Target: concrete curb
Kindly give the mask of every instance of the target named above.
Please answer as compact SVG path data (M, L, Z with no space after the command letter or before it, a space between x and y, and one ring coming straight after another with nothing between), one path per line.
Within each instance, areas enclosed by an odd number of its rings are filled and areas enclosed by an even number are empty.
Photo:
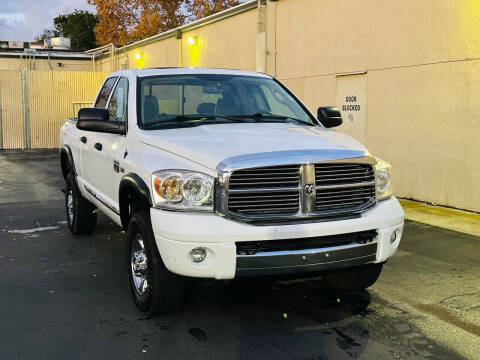
M400 202L405 212L405 218L411 220L435 226L468 234L480 237L480 214L440 206L430 205L421 202L399 199Z

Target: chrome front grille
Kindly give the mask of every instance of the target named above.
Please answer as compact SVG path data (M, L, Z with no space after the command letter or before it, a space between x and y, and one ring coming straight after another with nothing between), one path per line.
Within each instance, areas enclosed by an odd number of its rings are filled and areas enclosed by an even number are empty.
M374 201L375 197L375 189L374 185L368 185L366 186L351 188L331 188L321 189L317 188L316 193L316 211L324 211L347 208L356 208L370 201Z
M299 206L299 193L297 189L293 191L281 192L277 193L273 192L241 193L230 193L229 202L229 207L230 211L242 214L294 214L298 212Z
M252 189L263 188L281 188L290 187L297 188L300 180L299 173L300 165L287 165L285 166L262 167L258 168L246 169L233 172L230 178L229 186L230 190L254 188Z
M345 209L355 209L361 207L375 200L375 187L374 182L375 176L374 171L372 166L367 164L315 164L315 170L316 196L316 212Z
M268 166L234 170L230 173L222 174L217 191L217 211L247 221L291 220L316 217L343 217L358 214L371 206L375 204L375 176L373 164L374 160L368 157L357 159L360 163L351 163L343 160L313 164Z
M374 171L372 166L367 164L316 164L315 169L316 185L319 186L335 185L348 184L352 184L364 182L369 182L374 180Z
M230 176L229 183L229 194L228 203L229 211L244 215L275 214L296 214L299 210L299 203L300 165L290 165L288 166L282 166L255 168L236 171Z

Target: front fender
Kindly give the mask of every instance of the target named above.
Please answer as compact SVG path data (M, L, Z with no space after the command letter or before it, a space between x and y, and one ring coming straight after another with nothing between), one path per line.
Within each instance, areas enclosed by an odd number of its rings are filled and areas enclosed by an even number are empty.
M135 206L149 209L152 205L150 190L141 177L133 173L128 173L123 176L120 182L119 191L119 204L122 227L125 231L127 229L130 216L130 207L131 201L135 201Z

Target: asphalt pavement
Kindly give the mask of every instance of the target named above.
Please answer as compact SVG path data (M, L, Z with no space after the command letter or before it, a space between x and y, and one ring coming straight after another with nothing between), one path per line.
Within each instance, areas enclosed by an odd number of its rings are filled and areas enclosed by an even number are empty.
M480 238L424 224L407 221L399 252L385 265L380 280L365 292L328 292L318 279L287 281L198 282L182 312L148 319L134 307L127 284L125 234L107 218L101 215L93 236L72 236L66 225L58 153L50 151L0 151L0 359L287 359L306 360L335 359L480 359Z

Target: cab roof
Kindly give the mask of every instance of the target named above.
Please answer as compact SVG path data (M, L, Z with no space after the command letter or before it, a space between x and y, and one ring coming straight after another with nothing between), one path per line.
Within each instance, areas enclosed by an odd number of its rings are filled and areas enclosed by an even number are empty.
M165 67L161 68L131 69L116 71L109 76L125 76L132 75L138 77L144 77L160 75L182 75L205 74L233 75L242 76L253 76L257 77L270 78L270 76L263 73L239 70L231 69L209 68L201 68L179 67Z

